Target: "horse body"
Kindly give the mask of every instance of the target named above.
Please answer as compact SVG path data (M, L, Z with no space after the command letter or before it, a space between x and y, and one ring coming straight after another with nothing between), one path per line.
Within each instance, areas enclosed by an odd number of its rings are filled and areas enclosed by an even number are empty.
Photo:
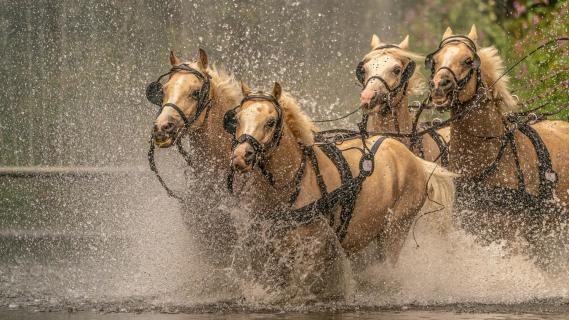
M231 144L223 129L223 116L226 111L238 104L241 99L241 93L238 83L233 76L218 68L208 66L206 53L200 50L199 62L182 62L171 52L170 61L173 68L184 65L210 78L210 85L207 94L211 104L193 122L189 128L184 128L185 123L178 111L173 108L162 107L161 111L155 120L154 131L155 143L161 147L170 147L179 139L187 136L192 150L190 165L195 178L182 202L184 220L192 231L199 235L196 239L209 255L211 263L225 265L236 236L232 219L227 211L219 208L220 203L227 201L223 173L226 169L227 157L231 150ZM171 104L178 107L187 119L192 119L199 107L198 102L193 93L198 92L203 88L203 82L191 73L184 70L172 73L162 87L162 105Z
M427 57L426 63L432 72L431 100L437 109L451 110L450 169L462 176L457 184L457 208L466 210L458 210L457 217L463 227L477 235L485 243L503 239L510 240L507 245L517 251L527 252L542 268L566 272L569 258L567 224L569 204L569 158L567 146L569 139L569 123L562 121L539 121L532 123L525 119L507 115L517 104L507 88L508 78L502 75L504 69L502 60L494 47L478 49L476 29L474 25L468 36L454 36L450 27L445 33L437 51Z
M366 55L358 69L357 73L361 72L360 81L364 87L360 98L364 111L372 113L372 131L379 132L412 133L415 115L408 109L408 97L412 92L419 93L423 84L415 73L415 60L421 59L420 55L407 51L409 44L408 36L398 45L388 45L381 42L375 34L371 42L372 51ZM421 136L418 143L413 144L410 138L397 138L416 154L429 161L436 161L440 164L440 147L429 134ZM444 128L436 131L447 144L450 137L450 128Z
M387 138L381 145L373 159L375 170L363 183L355 205L346 235L341 244L348 256L366 247L372 240L379 239L384 252L391 262L396 262L412 222L427 202L427 194L443 203L446 209L443 228L449 228L453 194L452 174L415 156L399 141ZM275 186L270 186L265 176L254 170L251 174L251 189L246 189L242 194L252 197L255 214L268 214L276 208L287 208L302 154L302 146L312 146L315 153L319 169L329 193L341 187L340 175L335 165L322 150L318 148L312 137L313 125L290 96L277 94L277 98L284 111L285 123L280 144L270 152L267 161L267 169L275 174ZM262 131L264 120L275 116L274 109L270 101L254 101L240 105L239 124L235 137L245 134L253 135L259 142L268 143L270 135ZM315 170L308 164L300 182L300 194L289 210L301 208L323 197L320 191ZM362 141L355 139L344 142L339 146L350 167L353 176L358 176L362 152L356 148L362 148ZM241 172L252 172L253 164L244 160L253 148L246 141L237 145L233 153L233 165ZM336 208L331 212L332 218L321 212L314 214L323 216L326 221L331 218L333 230L340 224L340 210ZM369 149L381 137L377 136L364 140ZM311 228L311 224L307 223L291 230L295 234L306 228Z
M450 169L460 174L466 179L475 179L494 162L500 149L501 140L508 130L513 130L518 159L523 176L527 193L539 197L540 171L538 166L539 160L535 148L530 139L516 128L516 124L505 119L503 113L515 107L516 103L507 88L507 76L495 82L503 71L503 64L495 48L470 49L471 45L465 45L460 35L458 40L454 40L439 49L434 56L436 65L434 69L432 95L435 105L445 105L451 109L451 116L457 119L451 123ZM569 208L569 156L567 152L567 143L569 139L569 122L544 120L530 125L543 141L550 155L552 165L558 179L555 189L555 194L565 208ZM498 163L497 170L483 182L488 185L517 189L519 184L515 155L511 148L507 147L502 158ZM472 55L476 49L478 58L480 78L471 75L463 88L457 89L455 80L468 77ZM449 28L443 37L443 42L455 38ZM475 26L468 37L474 44L477 38ZM457 90L455 101L451 103L449 95ZM492 83L493 87L487 88Z

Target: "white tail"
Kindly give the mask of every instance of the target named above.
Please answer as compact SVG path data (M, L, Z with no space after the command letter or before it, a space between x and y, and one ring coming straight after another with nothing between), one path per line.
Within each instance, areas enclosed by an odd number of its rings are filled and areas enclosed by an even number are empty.
M455 191L454 178L460 176L441 167L435 163L421 160L426 178L427 178L427 193L428 197L425 202L421 211L421 215L425 215L425 220L433 221L436 225L438 230L442 233L446 233L452 230L454 225L453 212L453 204L455 197Z

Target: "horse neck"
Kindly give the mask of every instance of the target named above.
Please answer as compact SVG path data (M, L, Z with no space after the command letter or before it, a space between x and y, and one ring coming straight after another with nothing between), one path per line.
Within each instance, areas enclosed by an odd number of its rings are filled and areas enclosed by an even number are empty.
M462 174L466 176L475 176L492 163L497 155L497 150L501 143L501 138L505 131L505 126L503 122L503 117L495 101L489 100L483 104L466 113L462 118L451 123L450 158L451 162L450 164L451 170ZM455 116L457 111L452 110L451 117Z
M391 107L391 111L387 115L383 116L379 114L375 114L373 118L373 131L380 132L397 132L397 126L399 126L399 132L411 132L412 128L413 121L411 113L408 107L408 98L405 93L397 105ZM405 139L405 143L409 143L408 139Z
M290 130L285 125L279 145L272 151L267 162L267 169L273 176L275 180L275 186L271 186L267 181L267 178L262 175L258 172L252 176L252 183L258 190L252 193L254 198L256 198L256 210L270 210L287 205L294 188L294 181L296 173L300 166L302 156L302 152L296 139Z
M232 101L221 92L217 92L214 85L212 85L213 94L212 103L206 123L192 136L192 146L199 154L200 162L202 165L213 166L217 169L225 170L227 167L228 159L231 152L231 136L223 129L223 117L227 109L231 106L237 105L240 101Z

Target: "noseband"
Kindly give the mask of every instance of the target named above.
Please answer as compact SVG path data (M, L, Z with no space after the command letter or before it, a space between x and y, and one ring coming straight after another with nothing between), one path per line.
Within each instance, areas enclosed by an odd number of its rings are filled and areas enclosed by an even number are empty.
M180 116L184 123L184 131L188 129L200 116L207 108L206 117L209 112L209 108L212 101L209 97L210 89L210 76L195 69L186 64L181 64L171 68L170 71L162 75L155 81L149 84L146 89L146 96L149 102L159 106L158 115L167 107L173 108ZM164 93L163 90L163 86L160 80L166 76L182 71L187 72L193 75L203 83L196 98L197 100L197 107L196 112L190 120L177 105L173 103L169 103L163 104Z
M279 145L282 135L284 122L283 115L283 111L277 99L273 96L260 93L254 93L243 98L240 105L226 112L224 116L224 129L229 133L233 135L232 150L234 150L238 145L246 142L251 145L255 153L255 159L252 165L257 166L263 175L271 185L275 185L274 176L266 169L266 154ZM235 136L237 127L236 110L242 107L246 101L267 101L271 102L277 112L275 128L272 139L268 143L264 145L254 137L248 134L241 134L237 139ZM233 191L234 170L231 165L227 180L227 186L230 191Z
M482 84L480 66L481 63L480 58L477 53L477 49L475 43L468 37L460 35L451 36L440 42L438 49L425 57L425 67L431 70L431 76L430 81L432 82L436 74L443 69L448 71L452 76L456 86L453 88L451 106L451 108L456 100L458 94L468 83L472 77L473 74L476 73L477 79L475 93ZM462 43L470 50L473 55L472 62L470 65L470 69L467 75L463 78L459 79L454 71L448 67L444 66L435 70L434 56L447 45L452 43Z
M371 76L365 82L365 71L364 66L366 62L365 61L361 61L356 68L356 75L357 79L363 87L362 90L366 88L370 81L375 79L380 81L383 85L388 91L386 102L386 104L381 113L384 117L394 104L390 101L401 91L405 91L408 85L408 83L415 70L416 65L414 60L410 60L403 72L400 79L398 85L391 89L387 82L383 77L376 75ZM374 51L383 49L394 48L400 49L400 47L396 45L389 44L387 45L379 46L372 51Z

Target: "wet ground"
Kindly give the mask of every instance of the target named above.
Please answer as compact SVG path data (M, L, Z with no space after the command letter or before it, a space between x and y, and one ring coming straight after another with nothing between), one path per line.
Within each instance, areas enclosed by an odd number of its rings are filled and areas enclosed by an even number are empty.
M283 308L266 302L263 293L257 295L254 287L237 281L229 268L212 267L200 248L196 232L186 227L180 207L167 199L151 175L115 175L108 176L52 177L20 177L0 180L0 185L5 194L0 203L5 218L0 229L0 319L55 319L282 319L569 319L569 281L566 275L546 273L525 256L515 255L503 249L501 245L479 246L469 235L459 232L444 239L429 233L424 221L416 229L418 247L412 240L408 242L397 266L371 265L356 276L358 283L345 303L301 304ZM220 210L230 206L219 206Z
M34 320L38 319L53 320L69 319L80 320L92 319L97 320L129 320L133 319L140 320L199 320L222 319L286 319L309 320L334 319L385 319L406 320L417 319L428 320L432 319L445 320L471 320L486 319L490 320L523 319L530 319L534 320L543 319L569 319L569 313L547 312L525 313L490 313L447 311L401 310L403 311L393 311L333 312L282 312L266 313L260 312L256 313L240 312L217 312L198 314L176 314L154 313L107 313L85 312L54 312L50 313L18 311L0 311L0 318L6 320Z

